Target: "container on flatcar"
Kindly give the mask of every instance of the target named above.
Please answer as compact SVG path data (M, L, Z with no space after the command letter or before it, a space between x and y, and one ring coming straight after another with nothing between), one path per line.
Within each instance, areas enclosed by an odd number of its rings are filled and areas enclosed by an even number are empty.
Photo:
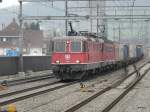
M129 57L132 58L136 57L136 45L132 44L130 44L129 47Z
M123 45L123 58L124 60L128 60L129 58L129 46L130 45L127 44Z
M115 55L116 61L119 61L120 59L120 47L119 43L115 42L114 41L115 49Z
M143 46L141 45L136 45L136 55L137 57L141 57L143 54Z
M120 43L119 46L119 60L124 60L123 50L124 46L125 45Z
M146 57L150 57L150 47L145 47L144 50L144 52L143 52Z

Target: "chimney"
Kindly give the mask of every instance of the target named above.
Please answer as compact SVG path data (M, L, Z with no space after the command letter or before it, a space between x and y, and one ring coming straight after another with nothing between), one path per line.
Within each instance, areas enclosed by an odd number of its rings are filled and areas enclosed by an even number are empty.
M16 19L14 17L13 20L14 24L16 21Z
M5 24L2 23L2 31L5 27Z

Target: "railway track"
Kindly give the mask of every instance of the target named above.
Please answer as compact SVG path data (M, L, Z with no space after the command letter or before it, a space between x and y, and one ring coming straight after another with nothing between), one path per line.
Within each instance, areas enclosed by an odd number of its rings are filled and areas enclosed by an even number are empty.
M106 107L101 111L103 112L109 112L122 98L123 100L123 97L129 93L138 83L148 72L150 69L149 67L140 77L136 78L133 82L129 84L123 92L112 102Z
M8 104L23 100L34 96L39 95L44 93L53 91L59 89L69 86L78 82L72 82L63 84L59 84L61 82L57 81L55 82L46 84L42 85L41 85L34 87L29 88L16 91L3 94L0 95L1 100L0 103L1 106L4 106ZM58 86L56 86L53 85L57 85L58 84ZM55 87L50 87L53 86Z
M137 71L135 71L131 73L127 76L113 84L112 85L105 88L99 91L86 99L71 107L64 111L67 112L73 112L79 109L93 100L98 97L114 88L118 86L127 79L131 76L137 72ZM150 69L149 67L148 69L146 69L144 73L139 77L137 78L130 84L128 86L122 94L117 97L113 102L104 109L103 108L102 112L109 112L113 107L114 106L127 94L128 94L129 91L132 90L133 87L143 78ZM148 64L149 62L146 63L142 65L142 66L138 68L138 71L140 70Z
M72 85L79 82L75 81L77 82L73 82L60 84L60 82L59 81L55 81L57 82L49 83L37 86L24 89L16 91L10 92L4 94L0 94L0 100L1 98L0 105L3 106L4 106L8 104L23 100L34 96L39 95L44 93L49 92L65 87ZM71 111L70 109L65 112L72 112L78 109L89 102L90 101L95 98L114 87L114 86L115 84L118 85L124 80L126 79L123 79L114 84L112 88L111 86L106 88L102 91L83 102L77 106L71 108ZM127 79L130 76L135 73L135 71L133 72L129 75L125 78ZM144 64L140 67L138 68L140 69L146 65L147 64ZM51 87L53 84L54 87ZM54 86L55 85L56 83L56 86Z
M34 77L36 76L33 77L20 79L7 81L8 80L1 82L1 85L3 85L6 86L4 85L9 86L13 86L21 84L25 84L26 83L39 81L48 79L56 77L52 75L46 75L44 76L40 76L36 77L38 76Z
M56 90L64 87L69 86L73 84L78 83L78 81L72 82L65 84L54 87L51 88L50 86L54 85L59 83L59 81L56 81L56 82L44 84L41 85L28 88L15 91L8 92L3 94L0 94L0 99L3 99L0 101L0 105L2 106L12 103L23 100L27 98L28 98L38 95L48 92ZM32 78L31 80L28 80L32 82ZM25 94L28 92L29 92L29 94ZM23 81L26 81L24 78ZM44 88L46 89L41 89ZM35 92L32 92L33 91Z

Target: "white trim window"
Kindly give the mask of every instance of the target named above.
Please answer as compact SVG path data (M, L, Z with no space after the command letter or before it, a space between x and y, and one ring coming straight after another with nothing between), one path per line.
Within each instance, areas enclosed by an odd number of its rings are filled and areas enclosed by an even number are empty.
M5 42L8 41L8 38L4 37L1 37L0 40L1 42Z
M3 40L3 42L6 42L7 40L8 39L4 37Z

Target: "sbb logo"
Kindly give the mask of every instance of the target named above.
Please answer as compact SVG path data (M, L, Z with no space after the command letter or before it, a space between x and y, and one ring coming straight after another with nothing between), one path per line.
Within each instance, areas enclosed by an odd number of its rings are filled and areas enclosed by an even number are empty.
M70 54L65 54L65 58L66 60L70 60Z

